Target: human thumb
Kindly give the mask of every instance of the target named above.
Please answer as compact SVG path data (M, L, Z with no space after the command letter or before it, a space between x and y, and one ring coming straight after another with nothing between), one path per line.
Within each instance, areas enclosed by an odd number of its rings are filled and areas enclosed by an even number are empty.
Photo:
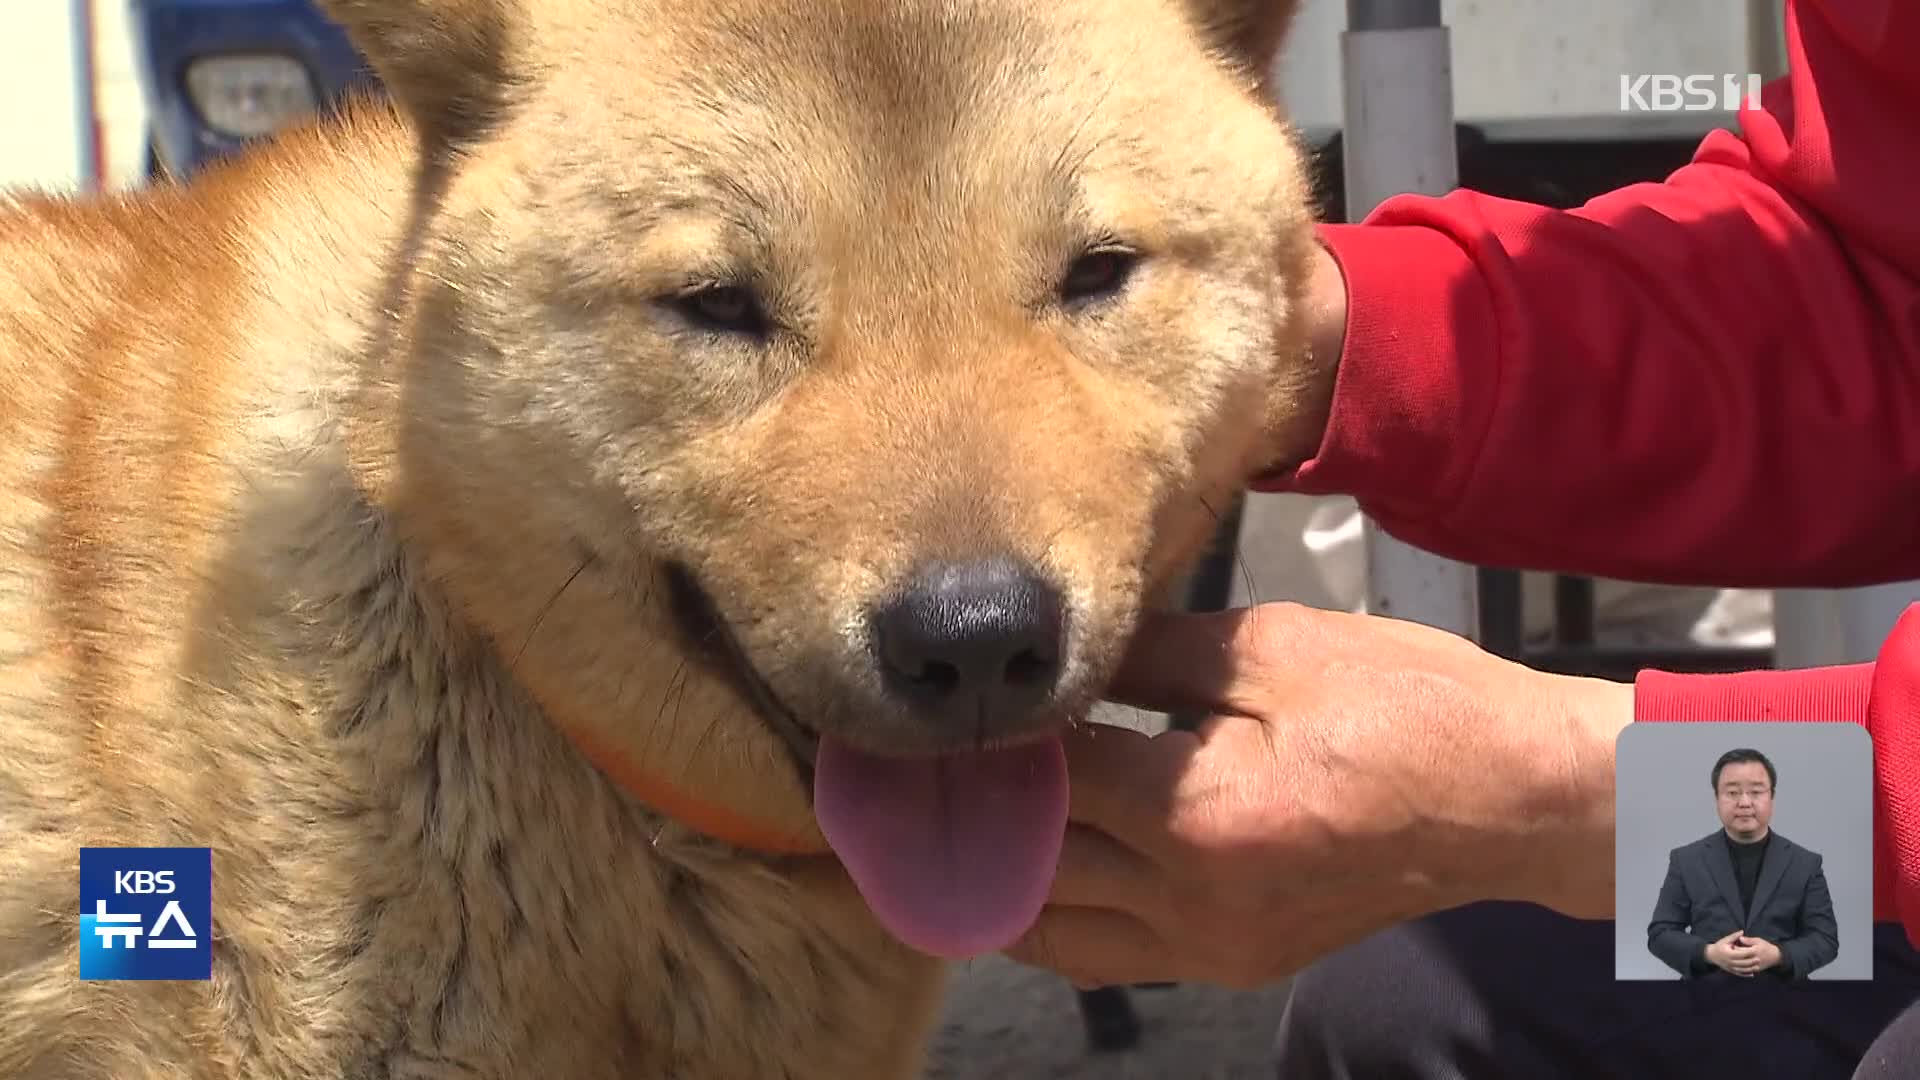
M1130 640L1127 651L1104 696L1106 700L1147 710L1169 712L1218 710L1229 701L1239 667L1247 659L1240 654L1250 620L1270 616L1255 609L1241 608L1215 612L1155 612L1143 617Z

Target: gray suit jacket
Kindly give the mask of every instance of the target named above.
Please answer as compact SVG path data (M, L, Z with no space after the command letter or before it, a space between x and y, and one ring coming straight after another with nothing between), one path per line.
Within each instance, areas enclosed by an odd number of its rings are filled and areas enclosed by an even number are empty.
M1766 974L1800 981L1837 957L1838 949L1837 923L1823 870L1823 857L1774 832L1760 869L1751 911L1742 911L1738 883L1722 830L1670 851L1669 868L1648 927L1648 950L1684 977L1729 976L1705 960L1705 946L1737 930L1773 943L1782 951L1785 970L1773 969Z

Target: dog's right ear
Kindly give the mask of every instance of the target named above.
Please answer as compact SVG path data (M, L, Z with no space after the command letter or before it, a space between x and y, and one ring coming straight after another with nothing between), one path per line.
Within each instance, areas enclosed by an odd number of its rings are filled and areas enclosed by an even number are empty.
M1252 78L1263 93L1272 93L1273 66L1281 50L1301 0L1183 0L1187 13L1219 55L1242 73Z
M414 122L422 138L430 143L451 144L473 137L499 115L512 79L511 59L519 0L319 0L320 9L345 28L353 44L368 60L389 93Z

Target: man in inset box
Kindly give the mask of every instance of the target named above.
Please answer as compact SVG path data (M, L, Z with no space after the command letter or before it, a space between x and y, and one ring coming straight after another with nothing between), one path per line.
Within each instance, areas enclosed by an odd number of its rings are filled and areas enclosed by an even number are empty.
M1820 855L1770 830L1777 776L1774 764L1756 749L1726 751L1713 766L1712 784L1723 829L1673 850L1648 931L1648 950L1685 978L1766 975L1799 982L1838 955L1837 923Z

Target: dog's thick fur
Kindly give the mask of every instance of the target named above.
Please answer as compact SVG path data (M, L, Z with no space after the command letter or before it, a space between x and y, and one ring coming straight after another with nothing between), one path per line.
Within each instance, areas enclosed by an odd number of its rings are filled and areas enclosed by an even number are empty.
M1064 594L1071 630L1055 712L1084 715L1144 606L1188 563L1288 412L1309 215L1297 152L1265 91L1290 4L1220 0L323 0L380 70L395 105L365 102L180 186L78 202L22 195L0 210L0 1077L85 1078L897 1078L916 1074L942 968L884 933L824 847L811 813L805 753L732 670L685 631L689 594L705 599L745 668L807 728L894 753L937 752L967 737L1023 739L1049 720L956 735L927 730L876 687L858 615L926 558L1013 555L1043 569ZM76 972L78 847L209 844L214 851L215 967L211 983L79 982ZM1141 253L1131 276L1095 303L1062 304L1055 285L1082 251L1114 242ZM701 325L676 298L716 282L755 289L769 324L759 337Z

